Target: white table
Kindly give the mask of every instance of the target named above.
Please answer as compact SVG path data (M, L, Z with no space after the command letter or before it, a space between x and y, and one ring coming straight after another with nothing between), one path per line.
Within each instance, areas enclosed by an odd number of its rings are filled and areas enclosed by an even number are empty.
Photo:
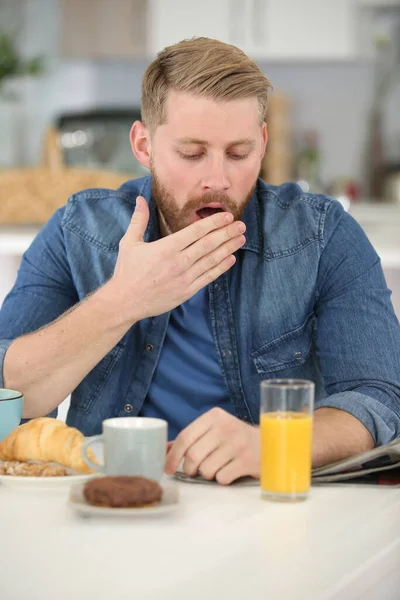
M174 600L334 600L398 600L400 596L400 488L345 485L314 487L307 502L291 505L275 504L260 500L258 487L229 487L179 483L180 501L177 509L169 515L130 519L87 519L76 516L66 504L67 493L17 492L0 488L0 597L4 600L147 600L151 599Z

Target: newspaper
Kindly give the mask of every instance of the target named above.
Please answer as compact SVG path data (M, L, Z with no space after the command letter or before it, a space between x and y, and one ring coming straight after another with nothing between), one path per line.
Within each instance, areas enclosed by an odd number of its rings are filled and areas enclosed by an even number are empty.
M312 479L313 483L322 483L348 481L359 478L364 478L366 482L379 483L395 484L400 484L400 436L386 445L377 447L373 449L340 461L318 468L312 470Z
M344 482L367 483L387 485L400 485L400 437L388 444L354 456L350 458L318 468L312 470L312 484L325 483ZM201 477L201 475L190 476L183 472L181 466L175 474L176 479L187 482L194 483L216 484L216 480L207 480ZM241 485L259 485L259 481L249 477L245 477L235 482Z

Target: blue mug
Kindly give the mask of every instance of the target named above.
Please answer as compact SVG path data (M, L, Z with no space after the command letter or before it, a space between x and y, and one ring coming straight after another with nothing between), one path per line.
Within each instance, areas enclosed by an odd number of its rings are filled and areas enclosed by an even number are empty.
M22 393L14 390L0 388L0 442L7 437L9 433L19 426L22 417L24 398Z

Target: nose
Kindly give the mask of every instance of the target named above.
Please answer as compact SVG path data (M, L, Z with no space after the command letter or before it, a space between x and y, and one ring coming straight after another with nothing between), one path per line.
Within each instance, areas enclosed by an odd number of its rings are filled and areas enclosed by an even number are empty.
M224 157L214 157L208 161L207 161L205 174L203 178L203 187L204 191L219 192L227 191L230 187L230 182L227 173L227 166Z

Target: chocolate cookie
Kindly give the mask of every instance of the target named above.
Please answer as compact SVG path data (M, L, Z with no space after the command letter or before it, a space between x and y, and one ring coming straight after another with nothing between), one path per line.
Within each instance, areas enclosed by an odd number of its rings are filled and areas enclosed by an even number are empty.
M130 507L140 507L157 503L161 500L162 494L162 488L157 482L140 476L106 476L89 480L85 485L83 491L85 497L88 502L93 505L117 508Z

